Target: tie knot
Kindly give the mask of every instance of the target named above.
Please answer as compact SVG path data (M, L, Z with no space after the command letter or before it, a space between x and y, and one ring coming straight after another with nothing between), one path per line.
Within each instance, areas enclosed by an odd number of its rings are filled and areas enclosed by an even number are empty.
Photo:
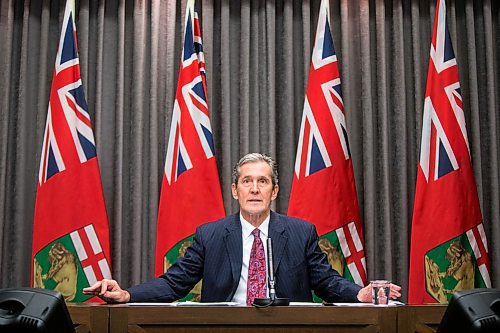
M257 228L253 230L252 233L254 236L254 237L258 238L256 237L260 237L260 230Z

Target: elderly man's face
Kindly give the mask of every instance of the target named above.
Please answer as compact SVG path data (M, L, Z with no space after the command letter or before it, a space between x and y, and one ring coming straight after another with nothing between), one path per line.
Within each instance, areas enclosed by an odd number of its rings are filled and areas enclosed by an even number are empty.
M272 181L272 171L270 166L264 161L259 161L255 162L250 162L245 164L240 167L240 174L237 185L232 184L232 193L234 198L238 200L240 207L240 212L247 221L252 222L256 216L262 221L270 212L271 203L277 196L279 189L277 184L273 186Z

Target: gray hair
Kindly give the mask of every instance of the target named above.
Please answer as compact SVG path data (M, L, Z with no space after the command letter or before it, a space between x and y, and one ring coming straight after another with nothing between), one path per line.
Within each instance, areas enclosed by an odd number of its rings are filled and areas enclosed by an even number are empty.
M276 161L272 158L264 154L258 153L249 153L240 158L237 164L234 166L232 174L232 183L237 185L240 174L240 168L245 164L253 162L257 162L262 161L267 163L270 167L272 171L272 182L273 188L278 182L278 174L277 165Z

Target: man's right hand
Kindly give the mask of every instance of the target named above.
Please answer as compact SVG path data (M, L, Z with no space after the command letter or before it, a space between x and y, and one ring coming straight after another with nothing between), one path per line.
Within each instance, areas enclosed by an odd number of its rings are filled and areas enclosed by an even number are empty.
M130 294L125 290L121 289L118 283L114 280L103 279L103 280L97 282L92 286L83 289L83 294L97 296L103 300L108 303L127 303L130 299Z

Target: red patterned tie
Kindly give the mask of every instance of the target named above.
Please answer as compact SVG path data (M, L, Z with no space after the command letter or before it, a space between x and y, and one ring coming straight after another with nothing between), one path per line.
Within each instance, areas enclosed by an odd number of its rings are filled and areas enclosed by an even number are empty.
M247 291L247 305L252 305L254 298L266 298L266 269L264 247L262 242L260 238L260 230L255 228L252 232L254 239L250 255L249 266L248 270Z

